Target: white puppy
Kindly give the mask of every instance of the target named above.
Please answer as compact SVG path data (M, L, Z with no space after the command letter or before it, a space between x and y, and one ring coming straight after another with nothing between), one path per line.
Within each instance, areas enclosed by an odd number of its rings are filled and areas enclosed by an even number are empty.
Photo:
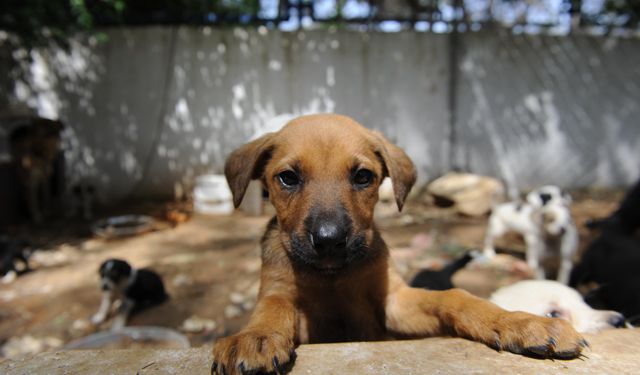
M508 311L522 311L537 315L564 319L570 322L578 332L587 333L593 333L608 328L623 328L625 324L624 316L614 311L596 310L587 305L577 291L558 282L545 280L527 280L499 289L490 296L490 301Z
M540 263L541 259L552 252L548 245L549 239L555 238L559 239L560 247L561 266L558 275L558 281L567 284L572 266L572 258L577 248L579 236L569 210L571 198L559 188L554 186L544 186L529 193L525 202L508 202L494 206L488 224L484 244L484 255L491 258L495 255L494 243L496 239L511 231L521 234L525 240L526 248L526 261L530 268L535 271L537 279L544 279L545 275Z

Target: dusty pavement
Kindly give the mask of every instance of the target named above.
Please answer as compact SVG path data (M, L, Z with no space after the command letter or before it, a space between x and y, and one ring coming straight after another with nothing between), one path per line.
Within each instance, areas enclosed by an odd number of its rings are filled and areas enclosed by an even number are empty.
M128 239L106 241L81 235L67 236L65 241L58 240L34 257L35 270L21 276L10 284L0 284L0 346L19 339L32 338L44 344L34 351L51 349L98 330L108 329L109 321L101 327L92 327L87 321L97 309L100 301L97 272L100 263L110 257L124 258L136 267L150 267L162 275L171 298L164 304L136 315L129 321L132 326L149 325L168 327L184 331L194 347L211 343L216 337L235 332L245 323L257 293L260 264L258 242L269 216L251 217L237 212L229 216L196 216L174 228L165 225L163 229ZM461 217L450 209L434 207L424 200L416 198L409 202L402 214L381 214L377 221L399 269L408 280L419 268L437 268L467 249L481 247L487 217L475 218ZM456 275L455 284L485 298L497 287L528 277L526 266L505 254L493 265L474 265ZM620 194L598 193L576 193L572 210L581 233L581 247L591 238L582 225L587 218L604 216L614 209ZM517 238L509 238L502 244L518 257L524 247ZM187 319L191 322L204 322L205 328L184 328ZM388 209L380 212L394 212Z

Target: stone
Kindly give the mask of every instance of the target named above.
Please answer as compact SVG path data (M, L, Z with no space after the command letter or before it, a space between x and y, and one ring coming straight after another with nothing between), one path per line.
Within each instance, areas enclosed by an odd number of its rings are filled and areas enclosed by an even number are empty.
M525 357L505 352L498 352L482 344L459 338L435 338L407 341L303 345L296 349L297 358L289 375L324 374L349 374L376 375L399 374L523 374L640 374L640 362L637 354L640 350L640 329L618 329L585 336L590 344L590 349L586 349L584 358L572 360L544 360ZM148 375L155 374L182 374L205 375L210 373L211 359L210 345L196 349L168 350L154 349L58 351L6 360L0 363L0 373L7 375L27 374L32 375L50 375L67 374L86 375L99 373Z
M464 173L449 173L431 182L427 187L426 191L435 198L436 204L453 205L457 212L464 215L471 216L481 216L489 213L493 205L505 200L505 189L503 184L499 180L489 177Z
M217 325L215 321L208 319L201 318L197 316L193 315L185 320L181 326L180 330L186 333L199 333L205 331L213 331Z

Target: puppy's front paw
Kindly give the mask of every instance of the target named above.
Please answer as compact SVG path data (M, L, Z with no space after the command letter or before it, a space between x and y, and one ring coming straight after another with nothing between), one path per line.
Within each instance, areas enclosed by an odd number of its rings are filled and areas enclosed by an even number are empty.
M211 374L223 375L267 373L284 374L293 363L295 356L293 340L278 333L249 330L240 332L236 335L220 339L215 342L213 349L213 363L211 369Z
M539 358L576 359L588 344L584 338L574 330L570 323L562 319L541 317L521 312L506 312L498 321L494 329L495 341L488 344L499 350L505 350L515 353Z

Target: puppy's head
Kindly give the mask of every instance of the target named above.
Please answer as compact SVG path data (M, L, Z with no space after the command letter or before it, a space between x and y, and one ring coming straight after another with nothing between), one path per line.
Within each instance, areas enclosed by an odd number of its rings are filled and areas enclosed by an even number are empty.
M573 225L571 215L569 208L563 205L551 204L541 209L543 224L546 233L552 236L561 236L567 231L569 226Z
M127 281L131 274L133 269L126 261L118 259L109 259L101 264L99 271L101 282L101 288L105 291L114 291L120 289Z
M250 179L261 179L275 208L280 231L280 240L293 262L326 273L335 273L358 263L372 256L374 246L373 211L378 198L378 186L387 175L392 181L396 203L401 208L415 180L415 167L403 151L388 141L379 133L368 130L348 117L324 114L300 117L290 122L279 132L268 134L236 150L229 156L225 168L225 173L231 189L236 207L240 204Z
M625 324L625 319L620 313L608 310L596 310L587 305L577 291L563 284L548 280L527 280L509 286L501 288L490 297L490 301L509 311L522 311L541 316L563 319L569 321L578 332L592 333L609 328L623 328Z

